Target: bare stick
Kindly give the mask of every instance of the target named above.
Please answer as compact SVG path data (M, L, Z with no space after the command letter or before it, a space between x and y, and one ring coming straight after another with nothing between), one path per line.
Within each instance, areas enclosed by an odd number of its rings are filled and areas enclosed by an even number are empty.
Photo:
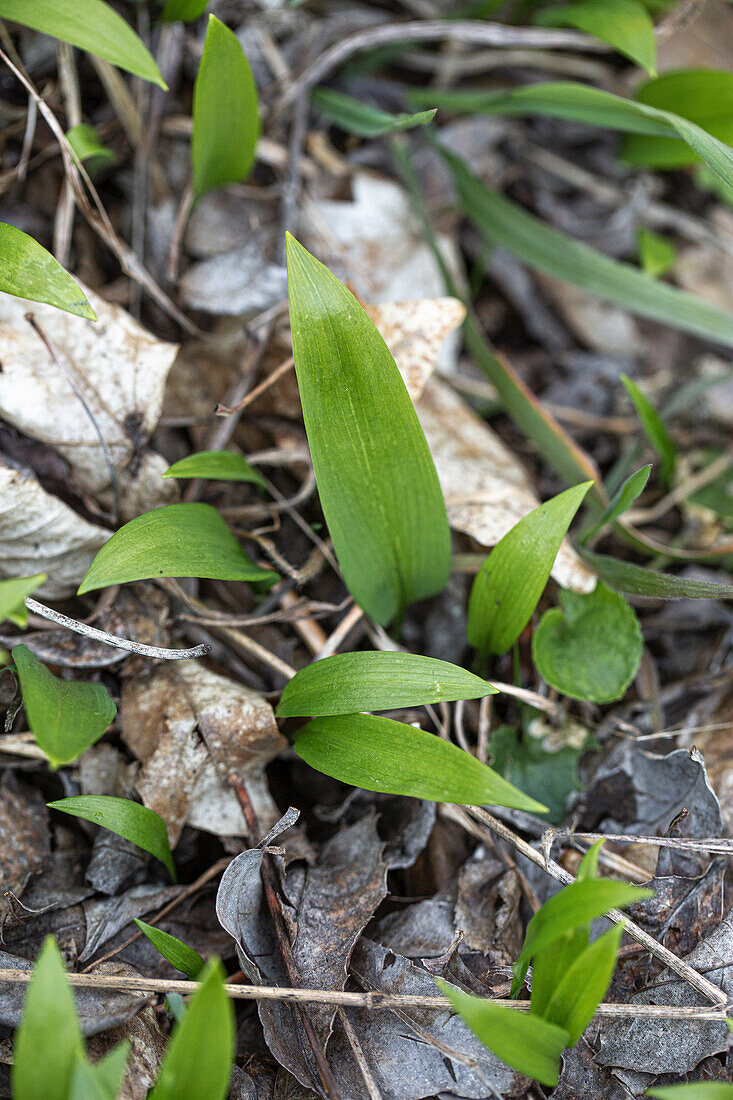
M207 654L211 647L203 643L188 649L171 649L149 645L108 633L71 618L28 597L25 602L28 609L42 617L77 633L94 639L110 646L147 657L169 660L178 660L198 658Z
M552 877L565 885L573 883L575 878L554 861L547 858L496 818L481 808L474 806L463 808L450 804L444 804L441 809L444 815L451 818L476 835L482 836L485 828L510 843L527 858L546 871ZM605 915L611 922L624 924L626 933L685 981L714 1004L726 1006L729 998L723 991L645 932L623 912L617 909L611 909Z
M584 833L567 830L547 829L542 838L543 850L547 843L551 844L556 840L578 840L592 842L599 840L607 840L613 843L640 844L681 850L733 856L733 838L679 838L652 836L641 836L626 834Z
M359 992L251 985L225 984L224 989L232 999L274 1001L282 1001L294 1004L326 1004L371 1010L420 1009L451 1010L450 1002L440 994L434 996L384 993L377 991ZM144 995L165 994L172 992L188 995L195 993L200 987L200 982L165 978L160 979L137 976L113 975L86 973L68 973L67 977L72 987L90 989L110 989ZM647 1004L634 1005L603 1003L596 1008L596 1016L618 1018L679 1019L694 1021L723 1021L727 1018L725 1008ZM34 975L30 970L0 969L0 982L28 984ZM501 1005L520 1011L529 1012L530 1002L526 1000L502 1000Z

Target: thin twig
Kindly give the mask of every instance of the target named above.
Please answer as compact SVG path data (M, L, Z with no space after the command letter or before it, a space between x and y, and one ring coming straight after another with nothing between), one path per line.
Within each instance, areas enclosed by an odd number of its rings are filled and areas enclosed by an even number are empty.
M71 618L40 603L31 597L27 597L25 603L28 609L44 618L84 636L89 637L113 647L148 657L169 660L191 659L205 656L210 650L210 646L203 643L188 649L172 649L149 645L108 633Z
M614 843L639 844L705 853L733 856L733 838L681 838L650 836L641 836L625 834L589 833L576 832L571 830L548 829L542 837L543 850L546 846L546 837L551 843L555 840L574 839L593 843L598 840L606 840Z

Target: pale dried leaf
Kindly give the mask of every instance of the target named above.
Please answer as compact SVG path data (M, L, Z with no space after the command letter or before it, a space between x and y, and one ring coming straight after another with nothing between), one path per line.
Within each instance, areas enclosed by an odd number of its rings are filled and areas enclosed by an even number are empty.
M39 590L41 597L63 598L74 594L92 559L109 536L109 532L84 520L63 502L45 491L33 475L15 469L0 462L0 579L31 575L43 571L49 578Z
M413 401L419 400L427 381L433 374L446 337L461 325L465 317L465 306L457 299L448 297L365 305L366 311L380 332L394 358Z

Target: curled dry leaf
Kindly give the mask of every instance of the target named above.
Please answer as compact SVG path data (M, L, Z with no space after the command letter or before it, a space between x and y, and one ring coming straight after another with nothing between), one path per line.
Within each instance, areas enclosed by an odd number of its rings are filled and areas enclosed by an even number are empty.
M74 594L92 559L109 536L109 532L86 521L60 500L45 491L33 475L15 469L0 462L0 579L30 575L43 571L49 576L39 590L40 597L63 598Z
M154 669L148 676L136 675L124 685L120 710L123 739L143 765L136 782L142 801L165 819L171 844L175 844L185 823L221 835L242 835L247 831L238 805L225 780L232 771L245 778L263 829L268 829L278 816L262 775L262 767L287 745L277 730L272 707L253 690L209 671L198 662L179 662Z
M34 305L31 314L52 347L53 354L27 317L29 303L6 295L0 301L0 336L3 346L3 369L0 375L0 415L26 435L50 445L70 463L80 490L97 495L111 483L109 464L99 439L102 435L117 475L135 467L159 418L167 376L179 348L152 336L119 306L110 304L85 289L99 320L91 323L48 306Z

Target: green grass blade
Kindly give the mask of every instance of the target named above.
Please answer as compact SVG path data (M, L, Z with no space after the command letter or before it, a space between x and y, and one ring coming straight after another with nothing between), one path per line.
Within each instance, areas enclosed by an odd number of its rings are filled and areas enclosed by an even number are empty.
M409 653L373 651L337 654L314 662L302 669L286 685L276 712L279 717L339 715L361 711L377 711L466 699L482 698L497 691L491 684L462 668L448 662Z
M254 162L260 127L258 93L250 66L234 32L214 16L210 15L203 52L194 87L193 106L193 129L191 149L194 195L198 199L211 190L229 183L239 182L248 175Z
M656 1088L650 1088L645 1095L656 1100L733 1100L733 1084L720 1081L701 1081Z
M567 282L637 314L733 347L733 316L698 297L649 277L633 265L617 261L558 231L486 185L471 172L460 158L442 149L442 155L452 172L465 214L490 244L502 246L530 267Z
M209 0L168 0L160 17L161 22L192 22L200 17L208 6Z
M642 227L637 231L637 238L640 264L644 272L654 278L662 277L670 271L674 265L677 255L677 251L674 245L667 238Z
M48 803L49 807L101 826L132 842L158 859L168 870L174 882L177 878L164 821L157 813L140 804L129 799L107 796L88 795L72 797Z
M273 572L261 569L252 562L217 511L210 505L197 503L167 505L143 514L124 525L102 546L92 562L78 590L80 594L103 587L132 581L162 577L191 577L247 581L272 581L277 575Z
M494 547L476 576L470 595L468 619L468 639L481 655L500 654L509 649L529 621L546 584L559 549L571 522L590 486L588 482L567 490L536 508L516 524Z
M185 1015L174 1031L164 1057L157 1083L149 1096L149 1100L224 1100L227 1094L232 1064L235 1053L235 1028L233 1007L224 989L224 971L218 959L211 959L201 976L201 985L189 1004Z
M610 984L616 964L624 925L618 924L596 939L583 950L561 976L542 1018L566 1030L569 1035L569 1046L575 1045L592 1019Z
M73 762L102 736L115 718L117 708L104 685L62 680L53 675L45 666L24 644L13 647L12 656L20 683L28 725L39 747L45 752L53 768Z
M643 108L677 115L720 142L730 145L733 140L733 73L727 70L695 68L667 71L657 78L646 82L636 89L634 98ZM630 133L623 145L621 157L628 164L663 170L688 167L708 158L683 141L676 141L670 136L650 136L642 140Z
M402 615L408 603L434 595L446 585L450 570L450 535L445 504L432 457L402 377L378 330L352 294L292 237L288 236L288 285L295 365L306 428L323 511L347 587L363 609L384 626Z
M691 598L708 599L733 599L733 586L677 576L652 570L636 564L618 559L583 548L582 556L598 573L600 577L609 587L626 594L669 599Z
M413 114L392 114L363 103L359 100L328 88L316 88L311 95L312 103L325 117L345 131L364 137L376 137L392 132L426 124L433 120L436 113L436 108Z
M470 754L433 734L387 718L361 714L320 717L308 723L298 732L294 745L295 752L312 767L343 782L368 790L465 805L480 804L500 805L536 813L545 811L545 807L524 794Z
M7 619L23 629L27 624L27 610L24 601L34 590L44 583L47 578L46 574L41 573L30 577L12 578L0 582L0 624Z
M528 1015L499 1002L465 993L441 979L436 979L436 984L477 1038L507 1065L547 1086L554 1087L558 1081L561 1055L564 1048L569 1045L567 1031L536 1016Z
M612 523L625 513L643 491L645 487L652 469L652 465L648 465L635 472L627 478L613 497L607 508L589 528L583 530L582 535L578 540L581 545L585 544L599 531L607 525Z
M190 980L196 980L205 965L205 961L197 951L177 938L135 917L134 922L156 949L172 966L186 974Z
M570 26L600 39L639 65L652 75L656 74L657 54L653 22L644 4L637 0L581 0L577 2L541 12L535 21L541 26Z
M84 1047L73 994L65 975L63 962L55 939L50 936L45 940L35 965L33 975L26 992L22 1019L15 1036L13 1065L11 1069L12 1093L18 1100L68 1100L68 1093L76 1063L84 1056Z
M45 303L88 320L96 320L96 315L79 286L51 254L29 235L6 223L0 223L0 290L28 300Z
M620 378L631 400L648 439L661 461L661 478L664 485L668 486L676 461L676 448L671 436L662 419L650 400L636 384L625 374L621 374Z
M126 21L108 4L100 0L0 0L0 19L8 19L61 40L106 60L118 67L167 89L156 63L144 44Z
M162 476L166 478L198 478L256 483L265 489L265 483L262 477L241 454L230 451L207 451L189 455L170 466Z

